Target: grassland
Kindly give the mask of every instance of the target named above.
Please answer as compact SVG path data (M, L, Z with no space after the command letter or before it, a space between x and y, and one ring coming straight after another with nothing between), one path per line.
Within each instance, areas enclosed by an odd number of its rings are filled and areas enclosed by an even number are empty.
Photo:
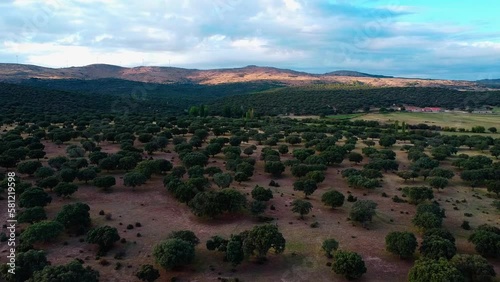
M404 122L415 125L420 124L434 125L444 127L464 128L468 130L475 126L484 126L485 128L494 127L500 127L500 115L492 114L475 114L450 112L448 113L420 113L398 112L392 113L371 113L355 117L354 119L365 120L374 120L385 123L392 123L396 121L400 123Z
M363 116L365 115L361 113L355 113L357 114L352 114L334 115L330 115L325 117L327 118L339 120L343 120L352 119L358 118Z

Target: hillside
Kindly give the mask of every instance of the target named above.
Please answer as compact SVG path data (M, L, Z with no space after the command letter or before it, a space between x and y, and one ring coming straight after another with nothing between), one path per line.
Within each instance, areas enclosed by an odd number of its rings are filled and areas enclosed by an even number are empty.
M478 84L483 85L486 87L493 88L500 88L500 79L483 79L485 80L480 80L476 81Z
M56 80L31 79L19 82L23 85L0 82L0 101L3 101L2 107L14 120L17 116L51 113L73 114L106 113L110 114L129 113L147 113L156 112L175 115L183 114L191 105L206 104L216 99L231 95L240 95L273 88L278 85L267 83L243 83L212 85L180 84L146 84L138 82L115 79L77 80L60 79Z
M351 71L338 71L321 74L314 74L270 67L248 66L241 68L213 69L209 70L189 69L170 67L142 66L131 68L110 65L98 64L80 67L58 68L47 68L31 65L9 64L0 64L0 81L9 82L17 82L31 78L46 79L70 79L89 80L107 78L111 78L143 82L164 84L179 83L189 83L209 85L263 81L283 83L289 85L304 85L322 83L362 84L377 87L441 87L464 90L483 90L487 87L475 82L463 81L416 79L398 78L367 74Z
M370 88L365 86L349 87L334 85L316 85L314 86L288 87L265 91L251 95L228 97L215 101L210 108L215 110L219 114L223 114L224 108L231 108L233 112L237 112L239 108L248 109L253 108L257 114L273 115L288 114L302 115L319 114L351 113L369 108L390 107L396 105L412 105L422 107L441 107L451 109L455 108L466 109L472 109L487 105L500 106L500 91L466 92L449 89L437 88L394 87L386 88Z

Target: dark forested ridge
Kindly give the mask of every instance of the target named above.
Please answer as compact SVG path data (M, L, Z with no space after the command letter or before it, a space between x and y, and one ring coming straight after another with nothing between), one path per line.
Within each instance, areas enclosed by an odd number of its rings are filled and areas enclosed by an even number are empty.
M51 80L31 79L23 81L20 85L16 84L0 83L0 94L1 108L13 118L22 115L37 115L47 113L77 114L100 113L118 114L123 113L141 113L158 112L164 114L182 114L193 105L203 104L228 95L239 95L269 89L280 85L273 83L242 83L211 85L187 84L152 84L116 79L82 80Z
M237 95L266 90L280 86L282 84L271 82L232 83L213 85L206 85L191 83L178 83L168 84L148 83L112 78L105 78L103 79L90 80L70 79L59 79L55 80L49 79L29 79L21 81L20 84L36 87L82 93L95 94L131 95L145 94L155 98L167 99L170 102L186 103L193 102L197 103L215 99L230 95Z
M210 113L224 115L241 116L249 109L253 109L257 115L274 115L291 113L298 114L324 114L349 113L370 108L389 107L395 105L408 105L424 107L441 107L451 109L476 109L487 105L500 106L500 91L478 92L469 92L438 88L409 87L375 88L365 85L320 84L298 87L282 87L280 83L261 82L221 84L217 85L183 84L154 84L115 79L83 80L51 80L31 79L23 81L21 85L0 83L0 97L4 111L13 118L20 115L36 115L57 112L66 114L93 113L107 114L154 113L177 115L187 113L190 106L207 105Z
M261 114L272 115L292 113L297 114L319 114L350 113L372 107L389 107L395 105L409 105L423 107L441 107L449 109L470 109L479 108L486 105L496 106L500 105L500 91L469 92L438 88L397 87L393 88L374 88L362 86L350 87L335 85L314 85L305 87L291 87L276 89L250 95L229 97L218 100L212 104L210 108L221 113L226 108L254 109L256 113Z

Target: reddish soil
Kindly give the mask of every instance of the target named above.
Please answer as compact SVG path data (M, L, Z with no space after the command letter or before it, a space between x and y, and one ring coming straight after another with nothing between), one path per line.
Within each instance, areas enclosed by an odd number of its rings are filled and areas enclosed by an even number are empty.
M415 213L415 206L404 203L395 203L390 199L394 195L401 195L397 188L407 185L422 185L423 181L404 181L392 173L385 174L383 187L371 191L349 188L339 174L341 170L353 166L346 160L341 166L329 168L326 179L309 199L313 205L313 212L301 220L289 210L292 199L303 198L303 193L293 191L294 178L287 168L283 176L276 179L282 187L272 189L275 193L269 204L276 207L275 211L267 210L265 215L273 217L287 241L286 250L282 255L270 255L268 261L262 265L251 262L243 262L233 274L230 264L222 262L222 253L207 251L205 241L214 235L228 236L251 228L259 223L249 215L222 216L213 220L196 218L187 206L176 201L163 186L161 176L155 176L144 185L133 190L123 186L123 172L111 172L117 179L117 184L108 194L90 185L82 184L77 192L69 199L54 198L53 202L46 208L49 218L54 218L63 205L76 202L83 202L90 205L93 226L109 225L117 228L121 236L128 241L124 244L118 242L104 259L112 264L103 267L96 259L97 246L79 242L83 236L77 237L62 236L57 242L39 246L47 251L49 260L54 264L61 264L77 258L84 259L85 263L100 271L102 281L139 281L132 275L141 264L154 264L152 248L172 231L184 229L192 230L202 241L196 248L196 262L178 271L161 271L161 282L175 276L184 281L217 281L217 277L237 277L244 281L346 281L325 265L329 260L321 253L321 243L328 238L335 238L340 244L340 249L358 252L363 256L368 271L359 281L405 281L413 260L403 260L385 251L384 239L388 232L408 230L419 234L410 222ZM491 205L492 200L483 189L476 189L483 201L473 197L470 188L463 187L457 175L450 186L439 192L435 192L435 197L447 211L444 225L454 233L457 239L457 245L459 253L474 253L473 245L466 241L471 232L460 229L461 220L469 220L474 227L484 223L500 225L500 218ZM348 191L360 199L371 199L378 203L377 214L372 223L368 224L368 230L347 220L352 203L346 202L343 207L335 209L326 208L320 201L322 193L332 188L336 189L347 195ZM232 187L248 194L256 184L267 187L271 177L263 171L263 162L258 161L252 181L240 184L233 183ZM47 158L64 154L65 145L59 147L44 141ZM152 157L171 159L177 164L177 154L157 152ZM102 142L103 152L116 152L119 145ZM399 145L393 148L403 165L407 165L406 153L399 151ZM223 155L210 159L210 166L223 166ZM102 210L113 215L109 221L97 213ZM126 226L140 221L142 226L127 231ZM115 254L122 251L126 253L122 260L113 259ZM453 210L452 204L465 198L468 202L455 204L460 210ZM493 261L496 272L500 274L500 260ZM315 221L319 222L319 229L308 226ZM258 158L262 145L251 157ZM8 247L2 243L0 251L5 253ZM471 218L464 217L465 211L474 214ZM122 269L114 270L117 262L122 264ZM0 213L0 220L5 221L5 213ZM365 145L357 144L357 152ZM388 193L389 197L381 197L382 192ZM250 144L241 144L243 148Z

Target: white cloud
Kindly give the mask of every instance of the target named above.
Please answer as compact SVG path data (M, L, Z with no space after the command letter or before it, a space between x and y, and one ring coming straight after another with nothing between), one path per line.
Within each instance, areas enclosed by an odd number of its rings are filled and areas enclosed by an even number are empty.
M286 8L292 11L295 11L301 9L301 5L295 0L283 0L283 1L285 4Z
M493 40L499 37L498 33L482 34L473 26L458 25L445 18L429 22L410 21L405 15L425 12L424 8L397 4L385 5L388 1L319 1L295 0L211 0L207 1L177 0L140 1L100 0L49 0L45 1L25 0L17 0L0 3L0 9L7 12L0 19L0 30L8 31L0 34L0 61L12 61L18 54L21 62L49 66L84 65L98 62L133 66L143 64L154 65L166 65L170 61L172 65L202 68L236 66L255 64L311 70L321 72L343 69L397 75L429 73L429 76L444 74L434 70L443 65L448 67L450 76L465 76L481 67L492 69L500 60L499 43Z

